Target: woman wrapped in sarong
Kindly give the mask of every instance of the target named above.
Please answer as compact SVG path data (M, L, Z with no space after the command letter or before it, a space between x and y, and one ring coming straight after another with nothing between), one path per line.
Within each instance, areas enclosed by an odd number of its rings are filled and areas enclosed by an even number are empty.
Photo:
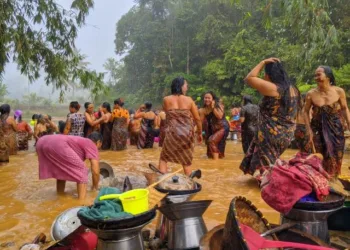
M153 148L154 140L154 129L153 131L155 121L156 119L156 114L151 110L152 106L152 104L153 103L147 102L139 108L136 113L134 117L137 119L142 118L141 122L141 126L137 145L138 149Z
M113 122L112 139L111 146L111 150L118 151L124 150L127 146L128 132L129 117L129 113L127 109L123 108L124 104L123 100L119 98L114 101L114 109L112 115Z
M3 130L3 124L4 123L0 122L0 166L5 164L9 162L9 149L5 139L5 136Z
M22 111L20 110L16 110L15 112L14 119L16 120L17 126L17 138L18 150L20 151L24 150L28 150L28 140L32 137L33 133L33 132L29 124L23 120L22 119Z
M241 131L242 137L242 144L243 152L246 154L251 143L257 131L258 118L259 108L257 105L253 104L250 96L244 96L243 99L243 106L240 112Z
M202 126L197 107L194 102L190 97L185 96L188 89L187 81L183 77L178 77L173 80L171 87L171 96L166 96L163 100L163 108L166 113L166 127L165 132L166 134L161 153L160 158L159 168L162 173L167 173L167 163L170 162L180 164L183 166L184 172L186 175L190 175L194 148L194 127L193 120L195 120L197 127L197 134L198 142L201 143L202 139Z
M110 150L111 146L112 138L112 134L113 124L111 110L110 104L108 102L104 102L101 106L100 108L100 112L101 116L99 119L102 119L100 126L100 131L102 135L103 139L101 149L104 150Z
M166 113L163 111L161 111L158 116L160 121L160 125L159 123L160 128L159 143L159 147L162 147L163 145L166 133L165 134L166 124Z
M10 111L10 105L6 104L4 104L0 106L1 119L5 140L9 150L9 154L12 155L16 155L17 153L17 136L16 138L17 130L17 125L15 120L13 117L9 117Z
M210 91L204 94L204 107L199 110L199 113L202 121L206 124L205 129L206 127L205 135L206 133L207 154L208 158L212 158L216 160L220 158L224 158L225 149L226 145L226 139L229 133L229 126L228 122L225 117L224 112L224 106L220 103L218 99L213 92Z
M131 118L129 124L129 129L128 127L130 140L130 145L132 145L136 146L138 142L139 132L140 134L141 122L141 118L136 119L134 116L136 114L131 114L130 116Z
M335 78L330 67L326 66L321 66L316 69L315 76L315 80L318 86L307 93L304 111L304 117L307 130L314 145L317 152L322 154L324 158L323 163L323 167L333 179L334 178L341 174L341 168L344 149L345 145L344 130L341 120L341 116L339 110L340 107L349 128L350 122L350 117L346 99L345 91L342 88L335 86ZM309 112L312 107L312 118L310 123Z
M264 170L274 163L289 146L295 130L295 122L297 113L300 108L300 94L298 90L289 80L287 74L278 58L270 58L260 62L246 77L245 82L260 92L264 96L259 107L259 113L257 133L252 142L239 168L245 173L253 175L259 180ZM258 77L260 72L265 66L265 75L263 80Z
M83 131L84 133L84 137L86 138L93 132L99 132L100 128L100 123L102 122L101 118L99 119L95 116L94 109L94 104L90 103L91 102L86 102L84 105L85 109L85 113L84 114L85 118L85 122Z

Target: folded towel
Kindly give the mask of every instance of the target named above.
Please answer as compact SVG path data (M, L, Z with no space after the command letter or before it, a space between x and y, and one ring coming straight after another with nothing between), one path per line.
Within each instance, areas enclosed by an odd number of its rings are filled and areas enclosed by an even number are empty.
M124 219L133 217L133 215L124 211L121 201L119 199L107 200L100 201L99 198L104 195L111 194L120 194L121 192L119 189L111 187L105 187L100 190L99 193L94 202L94 205L90 207L85 207L79 210L78 214L88 219L93 220L97 220L120 219Z

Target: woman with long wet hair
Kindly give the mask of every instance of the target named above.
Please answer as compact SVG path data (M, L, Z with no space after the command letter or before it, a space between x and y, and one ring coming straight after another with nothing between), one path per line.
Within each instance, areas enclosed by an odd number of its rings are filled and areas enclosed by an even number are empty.
M114 109L112 115L113 122L112 139L111 146L111 150L118 151L120 151L126 149L127 145L128 133L128 129L129 119L130 119L128 110L123 107L124 105L124 101L120 98L119 98L114 101Z
M137 147L140 149L149 148L153 148L154 140L154 127L156 116L156 114L151 110L152 108L152 104L151 102L147 102L139 108L136 112L134 118L139 119L137 118L142 118L141 123L140 133L139 134Z
M112 136L113 123L112 118L111 107L109 103L108 102L104 102L101 106L100 108L100 112L102 120L101 122L100 129L103 139L101 150L108 150L111 148Z
M315 72L315 80L317 83L317 88L310 90L307 94L304 109L304 118L307 130L310 136L310 141L313 141L316 151L324 156L323 167L333 179L334 178L341 174L341 168L344 149L345 145L344 130L341 120L341 116L339 109L341 110L349 129L350 123L350 117L346 99L345 91L341 88L336 86L335 78L330 67L326 66L319 66ZM310 123L310 110L312 107L312 118Z
M240 165L240 169L246 174L251 174L260 179L260 174L277 160L280 156L289 146L295 130L295 122L297 113L300 108L300 94L297 88L290 80L279 59L275 58L270 58L262 61L252 69L245 79L245 82L264 96L260 104L257 133L247 152L245 157ZM264 67L265 71L264 79L259 78L258 75Z
M216 160L220 158L224 158L225 154L226 141L229 131L229 125L225 117L224 108L223 104L221 104L215 94L211 91L204 93L204 102L203 106L199 111L200 116L203 123L205 123L206 145L207 143L207 157Z
M17 141L16 137L17 129L18 131L16 122L14 118L9 116L11 110L10 105L6 104L0 105L1 121L3 125L3 130L6 142L9 150L9 154L12 155L16 155L17 153Z
M170 162L183 165L184 173L189 176L192 173L191 168L193 156L195 135L194 126L194 120L197 126L197 138L200 144L202 140L202 126L197 107L193 100L185 95L188 89L188 82L182 77L177 77L172 81L171 88L171 95L164 97L163 102L163 108L166 113L166 135L164 141L160 158L159 168L162 173L167 173L167 163Z

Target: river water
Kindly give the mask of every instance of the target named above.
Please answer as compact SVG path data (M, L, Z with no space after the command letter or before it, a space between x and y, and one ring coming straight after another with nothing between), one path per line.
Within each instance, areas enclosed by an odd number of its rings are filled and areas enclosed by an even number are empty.
M33 148L28 152L21 152L17 155L11 157L8 165L0 167L0 244L6 242L15 242L15 250L24 243L32 241L41 231L49 237L51 225L57 215L67 209L81 204L76 198L76 184L67 182L66 196L57 196L55 189L55 180L38 180L38 163L36 154ZM226 157L218 161L209 160L206 156L206 149L204 145L196 146L193 163L194 169L198 168L202 169L202 177L199 181L202 185L202 191L196 195L195 200L209 199L214 201L204 215L205 222L209 230L219 224L224 223L230 202L234 196L244 196L255 204L270 222L279 223L279 214L271 208L261 199L259 189L255 180L249 176L244 176L239 169L239 165L243 157L241 143L228 140L226 151ZM126 151L118 152L100 152L100 160L112 165L116 174L120 171L140 171L149 172L148 165L149 161L157 164L161 149L156 145L154 149L138 150L131 145ZM87 197L83 204L90 205L97 194L96 192L89 192ZM343 173L348 173L347 166L349 166L350 157L346 153L343 163ZM288 159L296 152L292 150L287 150L281 158ZM170 165L174 171L180 166Z

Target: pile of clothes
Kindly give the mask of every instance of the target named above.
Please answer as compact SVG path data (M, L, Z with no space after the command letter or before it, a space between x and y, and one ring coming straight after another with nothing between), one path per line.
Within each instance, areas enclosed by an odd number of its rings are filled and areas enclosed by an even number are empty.
M263 175L261 186L262 190L261 193L262 197L267 204L276 210L284 214L287 214L299 200L313 192L315 193L318 200L321 201L329 194L329 186L328 181L330 177L326 171L322 168L322 160L316 155L311 155L303 153L297 153L295 157L288 161L278 159L273 167Z

